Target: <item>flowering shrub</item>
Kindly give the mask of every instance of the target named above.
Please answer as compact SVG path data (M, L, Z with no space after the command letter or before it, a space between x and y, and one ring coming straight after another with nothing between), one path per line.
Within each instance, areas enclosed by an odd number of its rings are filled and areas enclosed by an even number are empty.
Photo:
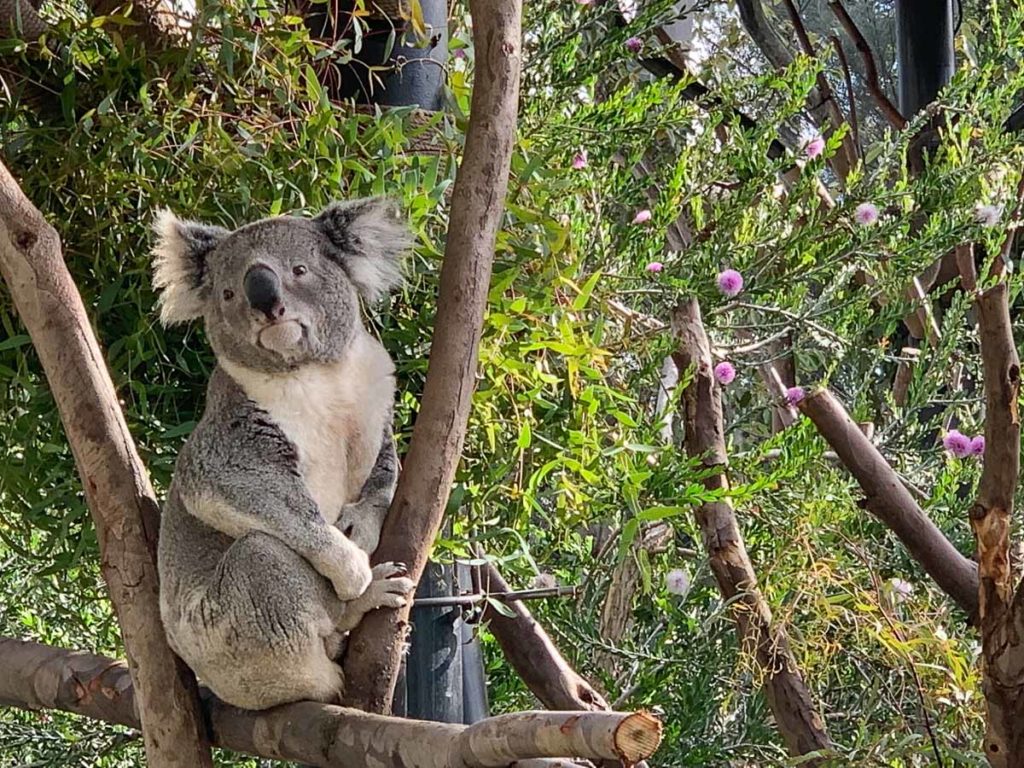
M966 515L985 449L977 338L969 298L951 282L922 302L910 282L963 241L994 254L1001 249L1024 156L1019 137L1001 130L1024 83L1016 51L1024 40L1017 12L1004 11L989 35L971 37L970 56L936 106L935 149L919 175L906 172L913 137L930 116L915 116L905 133L862 125L863 156L841 184L827 167L842 136L813 134L770 154L782 126L799 126L816 64L802 57L784 72L742 71L710 61L715 98L692 99L686 81L652 77L638 62L659 53L652 31L670 10L659 0L616 27L604 3L527 3L521 122L504 225L499 236L469 435L436 558L469 557L472 543L484 546L517 585L580 584L579 601L552 600L532 606L575 665L626 706L663 710L668 732L657 765L780 764L783 752L749 657L736 643L726 600L715 589L692 511L701 503L729 498L777 620L791 627L793 650L848 765L933 765L920 714L924 707L948 763L973 764L982 723L973 635L943 629L967 623L880 524L861 509L859 490L804 418L782 431L774 424L781 404L798 405L819 387L831 388L917 493L923 507L963 553L973 550ZM411 433L428 358L441 250L474 63L463 44L450 74L452 111L431 154L417 151L424 129L401 110L377 118L330 104L307 70L310 42L300 23L229 3L206 9L218 44L165 56L182 70L172 78L93 26L61 28L70 60L60 116L39 119L7 106L5 155L30 197L57 225L156 487L165 491L178 447L195 423L212 362L200 328L159 329L149 280L150 214L159 206L228 226L264 215L315 210L334 197L387 193L401 200L418 238L407 287L373 321L396 361L401 392L395 421L401 447ZM0 632L117 653L113 619L100 595L93 533L45 381L9 303L0 304L0 401L8 438L0 446L0 584L7 599ZM714 373L724 403L730 489L708 492L699 463L686 457L673 388L671 314L682 295L698 297L717 363ZM60 750L84 743L89 766L137 765L135 750L102 729L85 735L65 718L55 729ZM602 613L615 571L626 563L637 569L629 635L611 642L602 634ZM534 705L483 629L493 708L510 711ZM0 718L0 753L39 726L7 711ZM913 353L904 319L920 315L936 328ZM797 375L772 389L758 372L780 359ZM647 547L645 536L658 524L672 525L664 547ZM449 30L454 41L466 41L465 19L456 11Z

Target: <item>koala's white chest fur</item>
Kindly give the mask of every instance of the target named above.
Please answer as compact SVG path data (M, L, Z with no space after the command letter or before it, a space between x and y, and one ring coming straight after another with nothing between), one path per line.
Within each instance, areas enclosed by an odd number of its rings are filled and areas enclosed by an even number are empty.
M286 374L265 374L227 363L222 366L257 405L266 411L297 449L300 470L308 490L328 523L336 522L343 505L357 500L363 484L369 475L381 446L385 420L390 412L394 395L393 364L385 349L367 333L362 332L353 343L345 359L336 363L310 365Z

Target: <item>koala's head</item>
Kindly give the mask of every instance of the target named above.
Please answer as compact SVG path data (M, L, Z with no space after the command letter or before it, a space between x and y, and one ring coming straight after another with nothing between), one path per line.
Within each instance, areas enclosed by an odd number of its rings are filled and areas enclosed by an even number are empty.
M342 357L360 322L359 296L372 303L401 282L401 260L412 240L394 205L381 197L332 204L313 219L281 216L258 221L231 232L219 227L179 219L167 210L159 213L155 227L158 237L154 262L154 286L160 291L161 320L166 326L202 317L216 356L258 371L286 371L311 362L329 362Z

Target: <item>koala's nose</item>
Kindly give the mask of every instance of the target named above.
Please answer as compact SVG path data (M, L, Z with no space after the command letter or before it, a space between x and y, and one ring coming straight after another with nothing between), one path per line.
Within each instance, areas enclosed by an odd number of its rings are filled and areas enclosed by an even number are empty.
M243 285L245 296L250 306L271 318L280 304L281 296L281 282L275 271L264 265L258 264L249 268L244 278Z

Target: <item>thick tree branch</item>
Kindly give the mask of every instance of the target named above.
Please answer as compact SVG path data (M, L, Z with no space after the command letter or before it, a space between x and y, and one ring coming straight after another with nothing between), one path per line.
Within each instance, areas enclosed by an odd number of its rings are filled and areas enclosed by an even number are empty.
M911 555L945 592L972 617L977 613L978 578L975 564L958 552L924 512L874 445L851 419L844 408L828 390L820 390L810 394L799 403L799 409L813 421L819 432L837 454L840 460L857 481L865 495L863 506L896 534Z
M475 0L470 2L477 62L465 151L454 185L447 245L440 280L437 316L423 398L406 461L375 557L376 561L406 562L414 579L419 579L440 526L464 440L475 381L478 348L490 281L496 235L502 217L516 129L521 53L521 0L496 4ZM347 702L367 711L385 712L390 709L408 617L408 607L401 610L381 610L368 615L350 638L344 669L348 687Z
M485 608L482 619L487 621L505 656L530 690L546 708L554 710L607 711L610 707L603 697L568 664L546 632L533 617L523 602L513 601L505 604L515 614L508 617L489 606ZM485 592L508 592L510 588L492 563L482 565L481 581Z
M765 692L779 729L790 753L796 756L830 752L832 746L822 718L816 710L789 646L787 635L781 627L773 626L771 610L761 592L730 501L722 500L701 505L697 512L697 519L715 578L723 597L732 604L743 646L752 652L765 678ZM688 299L673 311L672 323L677 345L674 357L682 375L692 370L692 378L682 394L685 411L685 449L690 456L701 457L704 467L721 470L705 479L704 484L710 490L729 489L728 479L724 471L727 464L720 391L713 376L710 348L696 299ZM809 766L822 764L820 759L811 758L801 763Z
M984 463L975 503L970 512L970 520L977 542L979 566L979 618L982 636L983 684L988 714L985 753L993 766L1016 766L1024 753L1024 639L1020 636L1024 617L1024 592L1018 590L1018 599L1013 598L1015 578L1010 555L1010 537L1014 496L1016 492L1020 465L1020 422L1018 408L1020 392L1020 363L1014 340L1009 309L1008 283L1000 282L977 296L976 302L985 390L985 446Z
M95 523L101 556L101 567L120 625L134 683L137 687L148 763L153 768L199 768L212 765L191 671L169 650L159 614L155 549L159 514L157 502L120 408L114 387L75 285L63 261L59 236L24 195L6 168L0 164L0 270L46 372L82 481L85 497Z
M295 761L325 768L497 768L514 764L518 768L552 768L569 762L545 760L571 754L588 760L620 760L631 765L652 755L661 740L661 722L644 713L523 712L499 716L468 726L387 717L313 702L301 702L259 712L234 709L204 691L205 708L214 744L233 750L275 759ZM59 709L120 725L139 728L133 690L125 663L89 653L73 652L36 643L0 638L0 705L34 709Z
M893 128L897 130L903 130L907 124L906 119L885 93L881 85L874 55L866 39L839 0L829 0L829 7L855 46L863 61L865 72L867 88L883 115Z

